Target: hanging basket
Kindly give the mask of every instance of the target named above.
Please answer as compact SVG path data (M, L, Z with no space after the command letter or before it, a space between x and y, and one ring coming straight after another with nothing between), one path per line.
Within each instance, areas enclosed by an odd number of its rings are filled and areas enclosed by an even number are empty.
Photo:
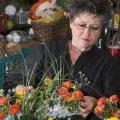
M64 17L59 20L55 22L50 24L38 22L39 21L32 21L32 22L31 24L33 28L35 33L35 37L37 37L40 41L45 42L50 42L51 40L64 39L70 39L71 37L71 31L69 25L69 20L66 18Z

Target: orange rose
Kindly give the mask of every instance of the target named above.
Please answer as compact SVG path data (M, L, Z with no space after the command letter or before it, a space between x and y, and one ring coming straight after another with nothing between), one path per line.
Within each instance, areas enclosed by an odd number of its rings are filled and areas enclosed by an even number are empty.
M20 106L17 104L13 104L15 105L11 105L9 108L9 112L11 115L15 115L16 113L20 112Z
M72 94L73 98L76 100L82 100L84 96L84 95L81 91L77 90L75 90Z
M1 109L0 111L0 120L4 120L5 116L5 114Z
M70 102L72 99L72 94L71 93L67 93L66 95L65 93L64 100L66 102Z
M119 110L111 115L114 117L119 117L120 115L120 110Z
M64 81L63 84L63 86L67 87L68 89L72 87L73 85L73 83L69 81Z
M106 98L105 97L101 97L101 99L100 97L97 103L99 106L104 105L106 102Z
M104 111L105 110L105 106L103 105L99 106L98 105L95 109L95 111L94 111L97 116L101 115Z
M0 97L0 105L4 105L8 104L8 98L6 97Z
M59 95L63 95L62 96L68 93L68 88L62 87L58 89L58 90Z
M110 97L110 101L113 103L117 103L119 100L118 96L117 95L113 95Z

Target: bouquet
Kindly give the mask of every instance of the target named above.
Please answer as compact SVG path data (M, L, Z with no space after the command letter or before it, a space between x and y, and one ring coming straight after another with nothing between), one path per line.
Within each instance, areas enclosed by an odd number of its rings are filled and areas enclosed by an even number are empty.
M77 82L75 83L69 80L59 80L55 77L54 79L50 79L49 77L46 77L41 87L40 88L40 92L38 96L38 100L36 106L37 109L35 113L35 117L36 115L38 119L58 119L63 118L70 117L74 115L79 115L78 106L81 100L83 99L84 95L80 89Z
M120 118L120 109L119 105L120 101L117 95L112 95L112 96L108 98L104 97L99 98L97 105L94 111L96 115L100 118L107 120L119 120Z

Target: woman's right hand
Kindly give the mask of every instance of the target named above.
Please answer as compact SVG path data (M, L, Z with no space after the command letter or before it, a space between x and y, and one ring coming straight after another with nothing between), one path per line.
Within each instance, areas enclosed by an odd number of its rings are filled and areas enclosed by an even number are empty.
M84 100L80 102L80 105L78 107L79 110L81 115L85 118L92 112L97 103L97 99L93 97L89 96L84 96Z

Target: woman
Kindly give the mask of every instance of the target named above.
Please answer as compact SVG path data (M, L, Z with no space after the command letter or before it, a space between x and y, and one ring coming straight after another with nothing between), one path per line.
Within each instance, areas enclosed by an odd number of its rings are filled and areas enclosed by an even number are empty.
M56 64L57 62L57 67L53 67L55 68L49 70L49 75L51 72L53 76L53 69L59 71L61 67L64 71L65 76L63 77L66 79L71 79L76 80L80 83L81 83L80 78L80 74L78 74L82 71L86 76L89 80L90 84L86 86L82 87L82 89L85 95L84 97L84 101L78 106L81 115L87 119L85 120L100 120L93 113L92 111L96 105L97 99L103 95L104 96L110 96L114 94L119 94L120 92L120 75L119 77L120 71L120 65L119 61L115 58L114 58L105 51L97 48L95 45L96 41L100 38L102 31L104 28L109 19L109 6L106 0L73 0L73 1L71 5L69 14L70 22L70 26L72 34L72 36L71 40L56 40L56 42L51 42L47 47L46 44L41 44L37 51L34 50L30 56L29 55L27 63L29 64L28 67L30 67L37 61L39 61L36 69L35 84L37 85L39 82L42 75L46 73L47 70L48 72L48 67L53 64L52 63ZM81 118L78 116L74 116L73 115L72 120L78 120ZM30 58L34 58L32 63ZM33 55L35 57L29 57ZM54 59L55 57L55 63L54 61L53 63ZM15 75L14 78L15 80Z

